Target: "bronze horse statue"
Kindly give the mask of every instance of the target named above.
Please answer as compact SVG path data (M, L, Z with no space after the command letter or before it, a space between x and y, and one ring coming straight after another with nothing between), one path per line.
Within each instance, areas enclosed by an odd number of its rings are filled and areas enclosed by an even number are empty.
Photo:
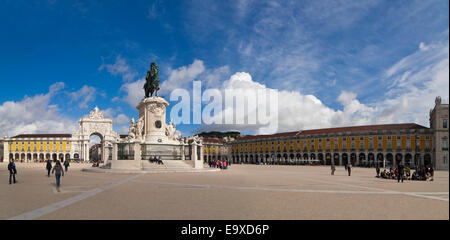
M160 90L159 85L159 69L155 62L152 62L150 65L150 69L147 73L146 79L146 83L144 84L145 96L146 98L154 95L152 94L155 93L155 96L158 96L157 93L158 90Z

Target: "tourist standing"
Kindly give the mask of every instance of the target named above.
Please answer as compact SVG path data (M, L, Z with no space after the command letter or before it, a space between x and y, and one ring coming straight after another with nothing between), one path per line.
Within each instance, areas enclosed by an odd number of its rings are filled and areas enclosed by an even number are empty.
M55 173L56 183L56 185L59 191L60 182L60 179L61 175L64 176L64 172L61 164L58 160L53 168L52 173Z
M352 165L350 162L347 166L348 174L348 176L351 176L351 171Z
M227 162L225 161L223 161L223 169L227 169Z
M69 171L68 170L69 165L70 167L69 161L67 158L64 162L65 172Z
M432 164L430 164L429 167L430 181L433 181L434 179L434 170Z
M331 167L331 175L334 175L335 169L336 169L334 164L332 162Z
M403 183L404 167L402 163L400 162L398 165L398 176L397 178L399 183L401 178L402 183Z
M11 159L8 165L8 169L10 174L9 179L9 184L11 184L11 180L13 177L13 181L14 185L16 183L16 179L15 175L17 174L16 166L15 165L14 160Z
M52 169L52 165L50 160L47 160L46 168L48 171L48 177L50 177L50 173Z
M375 177L379 177L380 175L380 169L378 163L376 166L376 172L377 176Z

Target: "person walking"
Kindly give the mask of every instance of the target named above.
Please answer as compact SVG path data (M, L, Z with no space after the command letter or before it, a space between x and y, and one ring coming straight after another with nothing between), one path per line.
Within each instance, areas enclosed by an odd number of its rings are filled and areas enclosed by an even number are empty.
M334 175L335 169L336 169L334 164L332 162L331 167L331 175Z
M13 182L15 185L16 181L17 183L15 175L17 174L17 170L15 165L14 160L11 159L8 165L8 169L10 174L9 179L9 184L11 184L11 181L13 177Z
M403 183L404 167L402 163L400 162L398 165L398 176L397 178L399 183L401 178L402 183Z
M380 175L380 169L378 163L376 166L376 175L377 173L376 177L379 177Z
M348 176L351 176L351 171L352 165L350 162L347 166L348 174Z
M227 169L227 162L225 161L223 161L223 169Z
M64 176L64 172L61 164L59 161L56 161L56 163L54 167L53 166L52 174L55 173L56 183L56 185L59 192L60 180L61 175Z
M69 171L68 170L69 165L70 167L69 161L67 158L64 162L65 172Z
M52 165L50 160L47 160L46 168L48 171L48 177L50 177L50 173L52 169Z

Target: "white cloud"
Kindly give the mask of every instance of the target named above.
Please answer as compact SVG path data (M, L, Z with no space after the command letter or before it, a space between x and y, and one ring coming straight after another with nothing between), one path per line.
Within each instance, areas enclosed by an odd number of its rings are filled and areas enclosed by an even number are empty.
M120 114L116 116L113 120L113 124L117 124L120 125L125 124L129 122L129 118L127 116L123 114Z
M358 125L379 124L412 122L428 126L428 110L433 107L435 96L441 96L444 102L448 102L449 98L449 68L448 43L434 43L425 48L422 44L418 51L402 59L386 71L386 81L394 82L386 94L380 94L380 99L369 104L362 104L357 98L357 94L343 90L336 100L343 106L343 110L336 110L326 106L315 95L306 95L298 91L278 90L278 132L333 127ZM270 89L263 84L253 81L249 73L236 73L227 81L223 83L222 89ZM261 131L261 125L236 124L232 125L203 125L197 131L206 131L217 130L226 131L230 130L249 131L255 131L255 133L266 133ZM224 114L232 114L231 109L224 109ZM261 106L248 106L250 111Z
M120 56L117 56L114 64L108 64L102 63L98 70L101 71L105 69L111 74L114 76L121 75L123 80L123 81L127 82L133 80L136 75L137 75L135 71L127 64L126 60L119 55Z
M386 100L374 103L382 109L377 118L377 123L396 122L415 122L425 126L429 126L428 119L428 110L434 107L434 100L436 96L441 96L443 101L448 103L449 97L449 52L448 39L443 42L433 43L426 46L422 43L416 52L410 55L405 57L388 69L386 73L387 78L385 81L392 82L388 92Z
M118 134L128 134L129 132L129 126L125 125L120 127L119 127L117 131Z
M356 98L356 94L349 92L342 92L338 99L345 109L342 111L332 109L326 106L316 97L312 95L305 95L298 91L283 90L278 92L278 116L272 116L271 122L276 120L273 118L278 118L278 127L277 132L292 131L304 129L326 128L327 127L366 124L371 123L370 116L376 110L360 103ZM224 82L221 89L231 89L236 92L245 90L270 89L266 85L253 81L250 73L240 72L231 76L230 79ZM203 125L197 131L206 131L217 130L226 131L230 130L249 131L254 131L258 134L272 133L274 132L265 132L263 125L257 124L232 124L228 125ZM246 110L245 113L250 113L262 108L265 103L259 103L255 105L249 105L247 110L245 106L235 106L235 109L228 108L223 110L223 115L231 114L235 111ZM247 119L248 115L242 118Z
M202 81L202 85L206 87L207 88L216 88L220 86L224 80L228 78L231 73L230 69L227 65L221 67L210 70L210 69L205 70L205 73L200 77L198 78Z
M96 89L96 88L90 86L84 85L81 89L75 92L70 93L71 102L75 102L79 101L78 107L85 109L88 108L88 104L95 101L96 96L98 93Z
M57 105L51 104L51 98L60 92L60 90L64 87L64 83L59 82L50 86L48 94L39 94L31 97L26 96L20 101L7 101L0 105L0 132L2 135L7 134L10 136L14 136L18 134L49 133L73 133L79 128L76 122L66 117L59 114L59 110Z
M143 87L145 83L145 79L140 79L136 81L129 83L125 83L125 84L121 86L121 91L125 92L126 94L123 99L126 102L132 107L136 107L143 98L144 98L145 94Z
M420 50L425 50L423 51L428 50L428 46L427 46L422 42L420 42L419 47Z
M156 9L156 3L157 2L153 3L151 7L148 8L148 11L147 18L154 19L156 19L158 15Z
M166 94L170 94L171 91L177 88L185 88L185 89L189 88L189 84L199 75L205 71L205 68L202 60L195 59L191 65L187 66L183 66L170 72L168 79L162 82L160 88L160 95Z

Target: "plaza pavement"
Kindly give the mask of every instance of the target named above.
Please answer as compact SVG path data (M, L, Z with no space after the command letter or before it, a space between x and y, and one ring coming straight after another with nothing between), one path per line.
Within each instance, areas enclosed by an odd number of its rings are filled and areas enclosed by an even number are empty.
M449 171L435 171L435 181L406 181L402 183L392 180L375 178L375 169L353 168L352 176L348 176L343 167L338 166L335 175L330 176L330 166L265 166L233 164L230 169L218 172L188 173L124 174L83 172L81 169L90 165L73 163L67 174L62 178L60 192L56 190L54 177L47 178L44 164L18 164L17 184L8 185L9 176L5 163L0 163L0 219L196 219L204 220L213 219L443 219L449 220Z

